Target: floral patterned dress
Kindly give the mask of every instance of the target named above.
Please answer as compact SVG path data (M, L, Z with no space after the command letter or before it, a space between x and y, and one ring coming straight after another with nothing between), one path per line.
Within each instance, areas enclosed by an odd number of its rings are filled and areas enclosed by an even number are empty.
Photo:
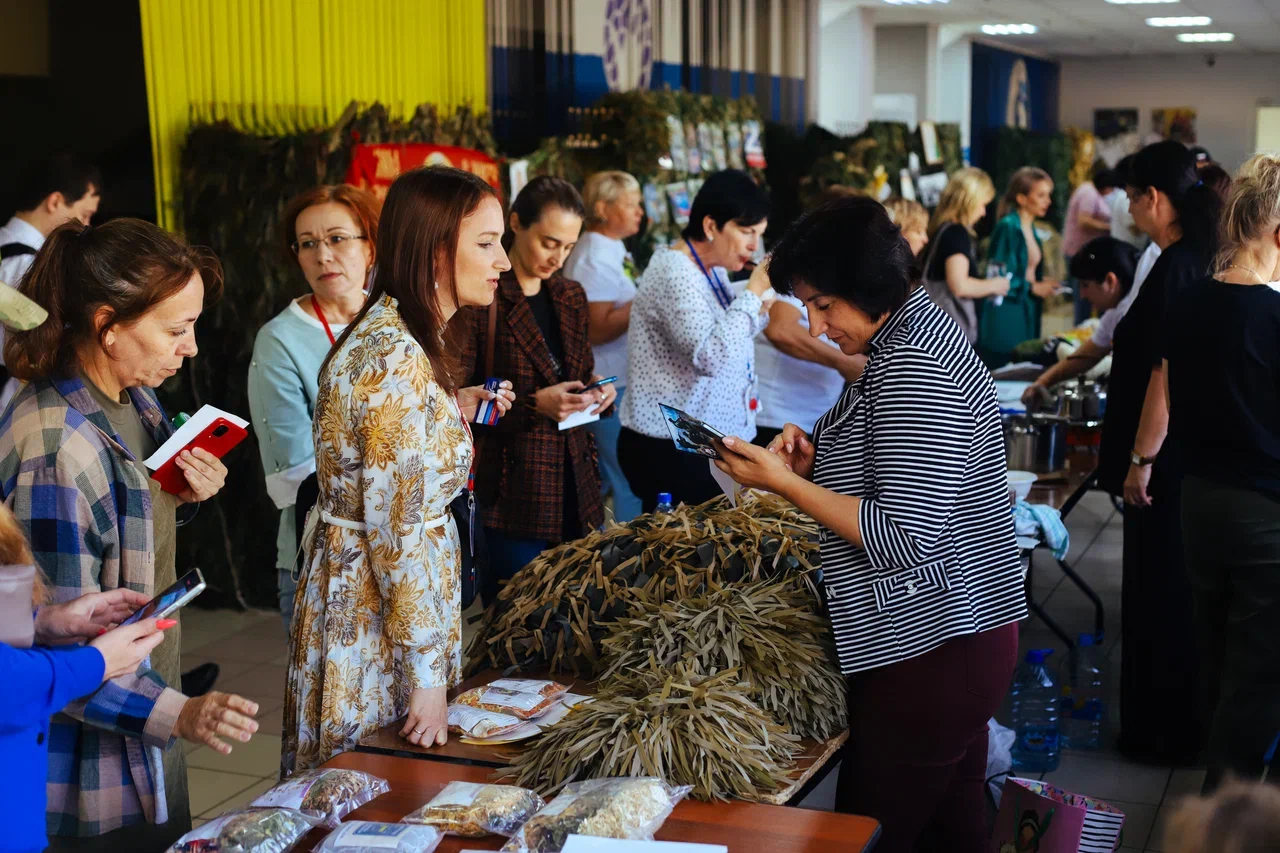
M461 668L460 542L448 505L465 486L474 450L456 401L434 379L429 361L400 317L395 299L383 296L335 354L320 384L313 427L322 518L308 542L309 552L296 593L286 690L281 776L316 767L337 754L352 750L359 739L405 715L411 690L457 684Z

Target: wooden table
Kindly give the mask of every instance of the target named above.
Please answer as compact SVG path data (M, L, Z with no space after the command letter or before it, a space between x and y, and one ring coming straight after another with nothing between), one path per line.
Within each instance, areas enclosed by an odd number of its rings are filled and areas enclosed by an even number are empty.
M731 853L860 853L871 849L881 832L878 822L871 818L737 801L710 803L687 800L680 803L655 836L659 840L727 845ZM343 754L326 763L323 767L362 770L388 780L392 790L351 814L347 820L395 822L432 799L449 781L485 782L492 771L483 767L357 752ZM506 840L496 835L473 840L447 836L436 853L457 853L462 850L498 850ZM310 851L324 837L324 831L313 831L296 849Z
M536 738L507 745L478 745L463 743L458 735L451 733L447 744L440 747L425 748L411 744L399 735L403 727L403 720L382 728L361 740L356 747L357 752L417 759L443 761L488 768L506 768L527 748L536 742ZM832 760L848 739L847 730L826 741L802 740L795 768L786 787L761 799L762 802L778 805L800 803L834 768ZM451 701L456 695L469 689L487 684L504 676L499 670L486 670L461 683L449 696ZM570 683L570 677L542 672L518 673L512 677L556 680L563 684ZM573 681L572 692L584 695L595 694L595 685L591 681Z

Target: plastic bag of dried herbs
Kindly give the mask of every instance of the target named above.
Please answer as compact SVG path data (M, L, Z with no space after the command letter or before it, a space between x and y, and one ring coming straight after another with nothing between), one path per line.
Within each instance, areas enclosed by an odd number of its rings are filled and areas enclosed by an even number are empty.
M516 717L522 720L534 719L547 711L568 690L567 686L548 681L541 682L521 679L501 679L491 684L465 691L453 700L454 704L462 705Z
M559 853L569 835L574 834L626 840L651 840L678 803L688 794L690 787L671 787L658 777L597 779L569 785L556 798L521 827L502 849L507 853Z
M400 823L390 823L359 821L351 821L343 824L324 839L315 849L317 853L388 853L432 853L443 839L443 833L433 827Z
M251 803L252 807L278 807L300 810L305 814L318 818L327 828L335 828L346 815L390 790L386 780L361 771L338 769L316 769L300 773L274 787Z
M286 853L307 833L320 823L319 819L289 808L249 808L229 812L185 834L169 849L169 853Z
M474 838L494 834L510 837L545 805L545 801L533 791L515 786L452 781L425 805L401 819L404 823L425 824L436 828L445 833Z

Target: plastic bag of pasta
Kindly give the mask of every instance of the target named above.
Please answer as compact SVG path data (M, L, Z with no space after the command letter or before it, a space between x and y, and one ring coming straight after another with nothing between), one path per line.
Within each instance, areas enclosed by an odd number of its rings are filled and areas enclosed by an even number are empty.
M454 781L450 783L428 803L402 819L406 823L424 824L435 827L445 833L474 838L494 834L510 837L545 805L545 801L533 791L513 786Z
M319 853L394 853L433 853L444 835L434 827L409 825L404 823L389 823L358 821L351 821L343 824L324 839L315 849Z
M284 808L251 808L231 811L185 834L169 849L169 853L285 853L321 821L296 810Z
M481 739L498 736L514 730L524 725L524 721L508 714L484 710L467 705L451 704L447 708L448 717L447 721L450 730L476 739Z
M253 801L252 807L277 807L297 809L308 815L318 818L325 827L335 828L346 815L390 790L390 786L385 780L361 771L323 768L302 772L281 783Z
M559 853L569 835L574 834L626 840L651 840L675 807L690 791L691 787L671 787L658 777L598 779L567 785L562 792L525 824L502 849L508 853Z
M534 719L547 711L569 689L565 686L552 681L538 681L519 679L501 679L488 685L466 691L453 699L456 704L516 717L522 721Z

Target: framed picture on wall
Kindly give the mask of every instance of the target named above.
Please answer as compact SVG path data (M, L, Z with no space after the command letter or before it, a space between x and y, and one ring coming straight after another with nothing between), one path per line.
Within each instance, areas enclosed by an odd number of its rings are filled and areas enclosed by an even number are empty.
M1186 145L1194 145L1197 141L1196 123L1197 117L1197 112L1194 108L1186 107L1158 108L1152 110L1152 129L1154 133L1166 139L1171 139L1181 142Z
M937 165L942 162L942 158L936 128L932 121L924 121L919 124L923 152L926 165Z
M1093 133L1100 140L1106 140L1138 131L1139 112L1137 108L1107 108L1094 110Z

